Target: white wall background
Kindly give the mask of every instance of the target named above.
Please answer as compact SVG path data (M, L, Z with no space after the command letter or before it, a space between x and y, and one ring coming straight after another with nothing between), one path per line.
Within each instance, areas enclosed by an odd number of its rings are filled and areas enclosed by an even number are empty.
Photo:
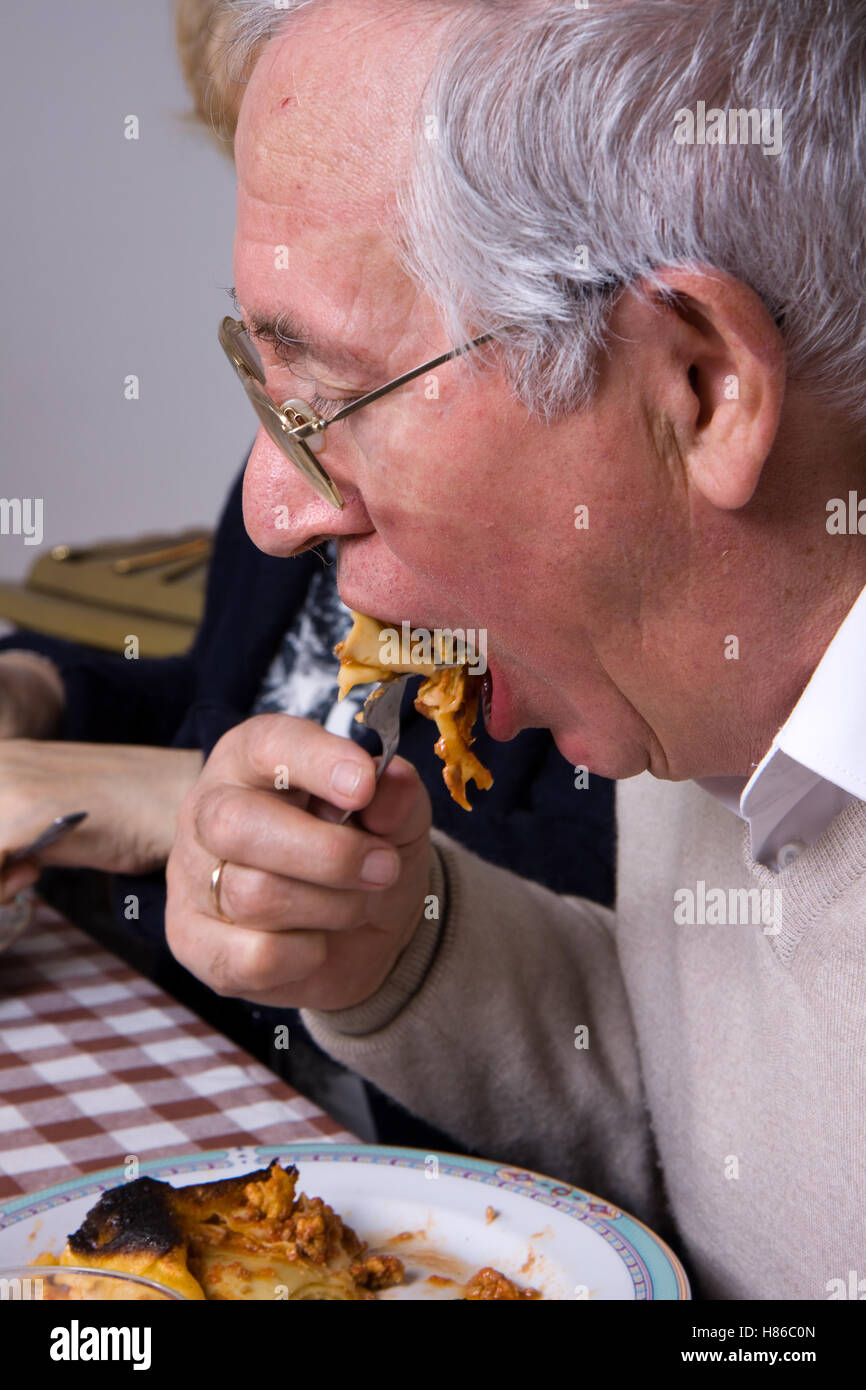
M172 0L48 0L4 0L2 26L4 55L0 102L2 141L2 263L4 311L0 334L0 497L44 498L44 547L214 522L226 490L257 432L255 418L216 341L218 319L230 309L222 287L230 284L234 211L234 167L198 125L183 119L190 106L174 49ZM40 550L14 535L0 535L0 579L21 578ZM140 377L141 399L124 400L124 377L131 372ZM124 116L139 116L140 140L124 139Z

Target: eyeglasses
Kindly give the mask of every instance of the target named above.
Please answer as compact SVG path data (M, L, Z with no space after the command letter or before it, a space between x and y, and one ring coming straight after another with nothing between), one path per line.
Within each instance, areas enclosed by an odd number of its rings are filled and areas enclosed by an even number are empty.
M277 406L264 389L266 380L262 364L245 324L230 317L224 317L219 328L219 341L241 381L261 423L273 441L297 467L318 493L339 510L344 504L341 494L315 455L325 448L324 432L328 427L400 386L454 358L490 340L495 335L487 333L454 350L445 353L405 373L381 387L347 404L328 420L322 419L308 402L293 397Z

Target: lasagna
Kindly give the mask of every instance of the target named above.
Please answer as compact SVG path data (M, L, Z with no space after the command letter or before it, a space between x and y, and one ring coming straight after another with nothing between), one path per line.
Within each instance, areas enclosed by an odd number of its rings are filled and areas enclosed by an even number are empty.
M449 666L410 657L408 661L386 659L381 636L383 625L368 616L352 612L353 625L347 637L334 648L340 660L338 682L340 700L357 684L391 681L406 673L425 676L414 703L417 711L436 723L439 736L434 749L444 763L443 778L453 799L467 811L471 809L466 792L467 783L472 780L479 789L488 789L493 783L492 775L471 751L472 731L477 715L482 678L469 672L466 664Z
M370 1301L378 1291L403 1281L402 1261L391 1255L366 1255L366 1245L321 1198L296 1193L298 1170L274 1160L269 1167L245 1176L180 1188L146 1177L120 1185L103 1194L66 1245L58 1264L143 1276L194 1300Z

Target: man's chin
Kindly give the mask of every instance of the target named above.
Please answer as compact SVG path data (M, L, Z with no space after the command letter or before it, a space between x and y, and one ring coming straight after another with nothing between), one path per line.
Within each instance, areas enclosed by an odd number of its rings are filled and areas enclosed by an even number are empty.
M556 747L562 756L570 763L576 767L585 767L590 771L594 770L591 764L592 751L588 748L585 738L566 732L560 732L551 730L551 734Z
M582 770L589 774L613 780L624 780L641 774L649 768L645 751L630 745L612 747L588 742L585 732L581 734L551 730L552 738L559 752L575 769L576 774Z

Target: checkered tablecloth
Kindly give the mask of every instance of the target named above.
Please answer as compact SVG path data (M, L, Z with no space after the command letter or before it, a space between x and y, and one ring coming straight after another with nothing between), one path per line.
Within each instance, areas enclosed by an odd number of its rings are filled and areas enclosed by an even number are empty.
M277 1145L300 1140L353 1141L353 1135L225 1037L47 907L40 907L32 927L0 957L0 1199L28 1192L138 1156L140 1160L255 1144Z

